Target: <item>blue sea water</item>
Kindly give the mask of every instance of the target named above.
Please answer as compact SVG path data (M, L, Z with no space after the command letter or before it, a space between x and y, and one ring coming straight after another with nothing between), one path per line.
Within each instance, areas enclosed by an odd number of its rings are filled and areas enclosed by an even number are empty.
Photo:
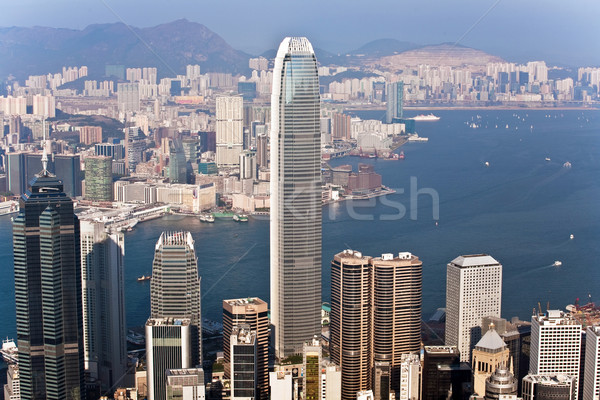
M494 110L453 111L435 111L442 118L436 122L416 122L419 135L430 138L428 143L409 143L401 148L407 158L401 161L348 158L332 160L331 165L370 163L382 175L384 184L397 190L396 194L374 200L339 203L323 207L323 301L330 298L330 261L335 253L349 247L374 256L389 252L411 251L422 259L424 271L423 311L424 318L445 305L446 264L460 254L488 253L503 263L503 287L502 316L509 318L515 315L527 320L537 303L561 309L579 299L600 301L600 226L600 111ZM161 219L139 224L134 231L125 234L125 267L127 322L129 326L143 325L149 314L149 282L138 283L136 277L151 273L154 245L163 230L190 230L195 238L200 274L202 278L202 310L205 317L220 321L222 299L253 296L269 300L269 220L252 218L247 224L221 220L209 225L191 217L168 216ZM0 217L0 261L3 277L0 281L0 336L16 337L10 216ZM434 203L432 193L439 197L439 220L434 219ZM560 268L552 265L555 260L563 261ZM569 160L573 168L562 167ZM473 121L479 128L468 127ZM411 189L411 180L417 185Z

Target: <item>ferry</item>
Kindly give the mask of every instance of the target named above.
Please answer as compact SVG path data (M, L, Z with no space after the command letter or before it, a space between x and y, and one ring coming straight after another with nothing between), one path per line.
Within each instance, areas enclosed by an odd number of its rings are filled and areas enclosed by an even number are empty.
M425 115L421 114L414 117L412 119L416 121L436 121L440 119L440 117L433 115L435 114L429 113L431 114Z
M145 276L147 275L142 275L142 276L137 278L138 282L142 282L147 280L151 280L152 276L151 275Z
M18 363L18 349L16 345L14 340L7 337L2 343L2 347L0 350L0 354L6 363Z
M200 221L203 222L214 223L215 221L215 219L213 215L211 214L201 214L199 217Z
M248 222L248 216L244 214L234 214L234 216L232 217L234 221L239 222Z

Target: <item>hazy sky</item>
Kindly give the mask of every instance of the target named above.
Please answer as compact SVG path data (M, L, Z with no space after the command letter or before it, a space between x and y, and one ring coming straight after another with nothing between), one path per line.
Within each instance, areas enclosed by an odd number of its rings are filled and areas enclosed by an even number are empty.
M133 26L146 27L182 18L201 23L221 36L235 48L254 54L276 47L283 36L298 35L309 37L314 46L333 52L348 52L374 39L391 38L423 44L459 41L464 45L481 49L513 61L541 59L554 63L573 65L600 65L600 25L597 20L600 13L600 0L419 0L296 0L70 0L38 1L28 0L12 1L4 0L0 17L0 26L32 26L36 25L82 29L89 24L122 21Z

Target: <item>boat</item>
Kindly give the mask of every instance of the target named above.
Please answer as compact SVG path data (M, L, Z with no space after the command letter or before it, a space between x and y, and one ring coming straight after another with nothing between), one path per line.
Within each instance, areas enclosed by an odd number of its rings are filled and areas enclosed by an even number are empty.
M570 240L573 240L574 238L574 234L571 234L570 236Z
M551 161L551 160L548 156L547 158L546 156L545 161Z
M553 264L553 266L557 267L562 266L562 262L557 260L557 262L556 260Z
M414 117L412 119L416 121L436 121L440 119L440 117L433 115L435 114L429 113L431 114L425 115L421 114Z
M403 151L401 151L399 155L399 159L403 159L401 160L405 159L405 155Z
M248 216L244 214L234 214L233 219L234 221L239 222L248 222Z
M145 336L137 333L131 330L130 329L126 337L127 341L128 342L135 345L141 346L145 344Z
M138 282L142 282L147 280L151 280L152 276L151 275L145 276L147 275L142 275L142 276L137 278Z
M18 363L18 349L16 345L14 340L7 337L2 343L2 348L0 349L0 353L2 357L6 363Z
M209 213L210 214L201 214L199 217L200 221L203 222L214 223L215 221L215 219L213 215Z
M564 163L563 166L565 168L571 168L572 166L570 162L568 161Z
M485 163L486 168L487 167L491 166L490 165L490 164L487 160Z

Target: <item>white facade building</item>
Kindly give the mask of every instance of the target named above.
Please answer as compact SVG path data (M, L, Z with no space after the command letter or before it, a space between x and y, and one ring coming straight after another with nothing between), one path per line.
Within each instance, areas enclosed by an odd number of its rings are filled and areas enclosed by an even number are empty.
M502 281L502 265L491 256L482 254L459 256L447 265L446 302L446 324L445 343L449 346L456 346L460 352L460 362L471 362L471 350L481 337L481 328L482 318L488 316L500 317L501 307Z
M574 376L574 399L577 399L582 331L582 325L570 316L559 310L549 310L543 315L532 315L531 339L529 373L533 375L554 375L558 374Z
M583 389L583 399L597 400L600 399L600 325L595 325L587 327L586 335L585 358Z
M216 99L216 162L218 167L237 167L239 164L239 155L243 149L243 98L240 96L218 96Z
M400 366L400 400L419 400L421 397L421 380L422 374L420 356L417 354L403 354Z

